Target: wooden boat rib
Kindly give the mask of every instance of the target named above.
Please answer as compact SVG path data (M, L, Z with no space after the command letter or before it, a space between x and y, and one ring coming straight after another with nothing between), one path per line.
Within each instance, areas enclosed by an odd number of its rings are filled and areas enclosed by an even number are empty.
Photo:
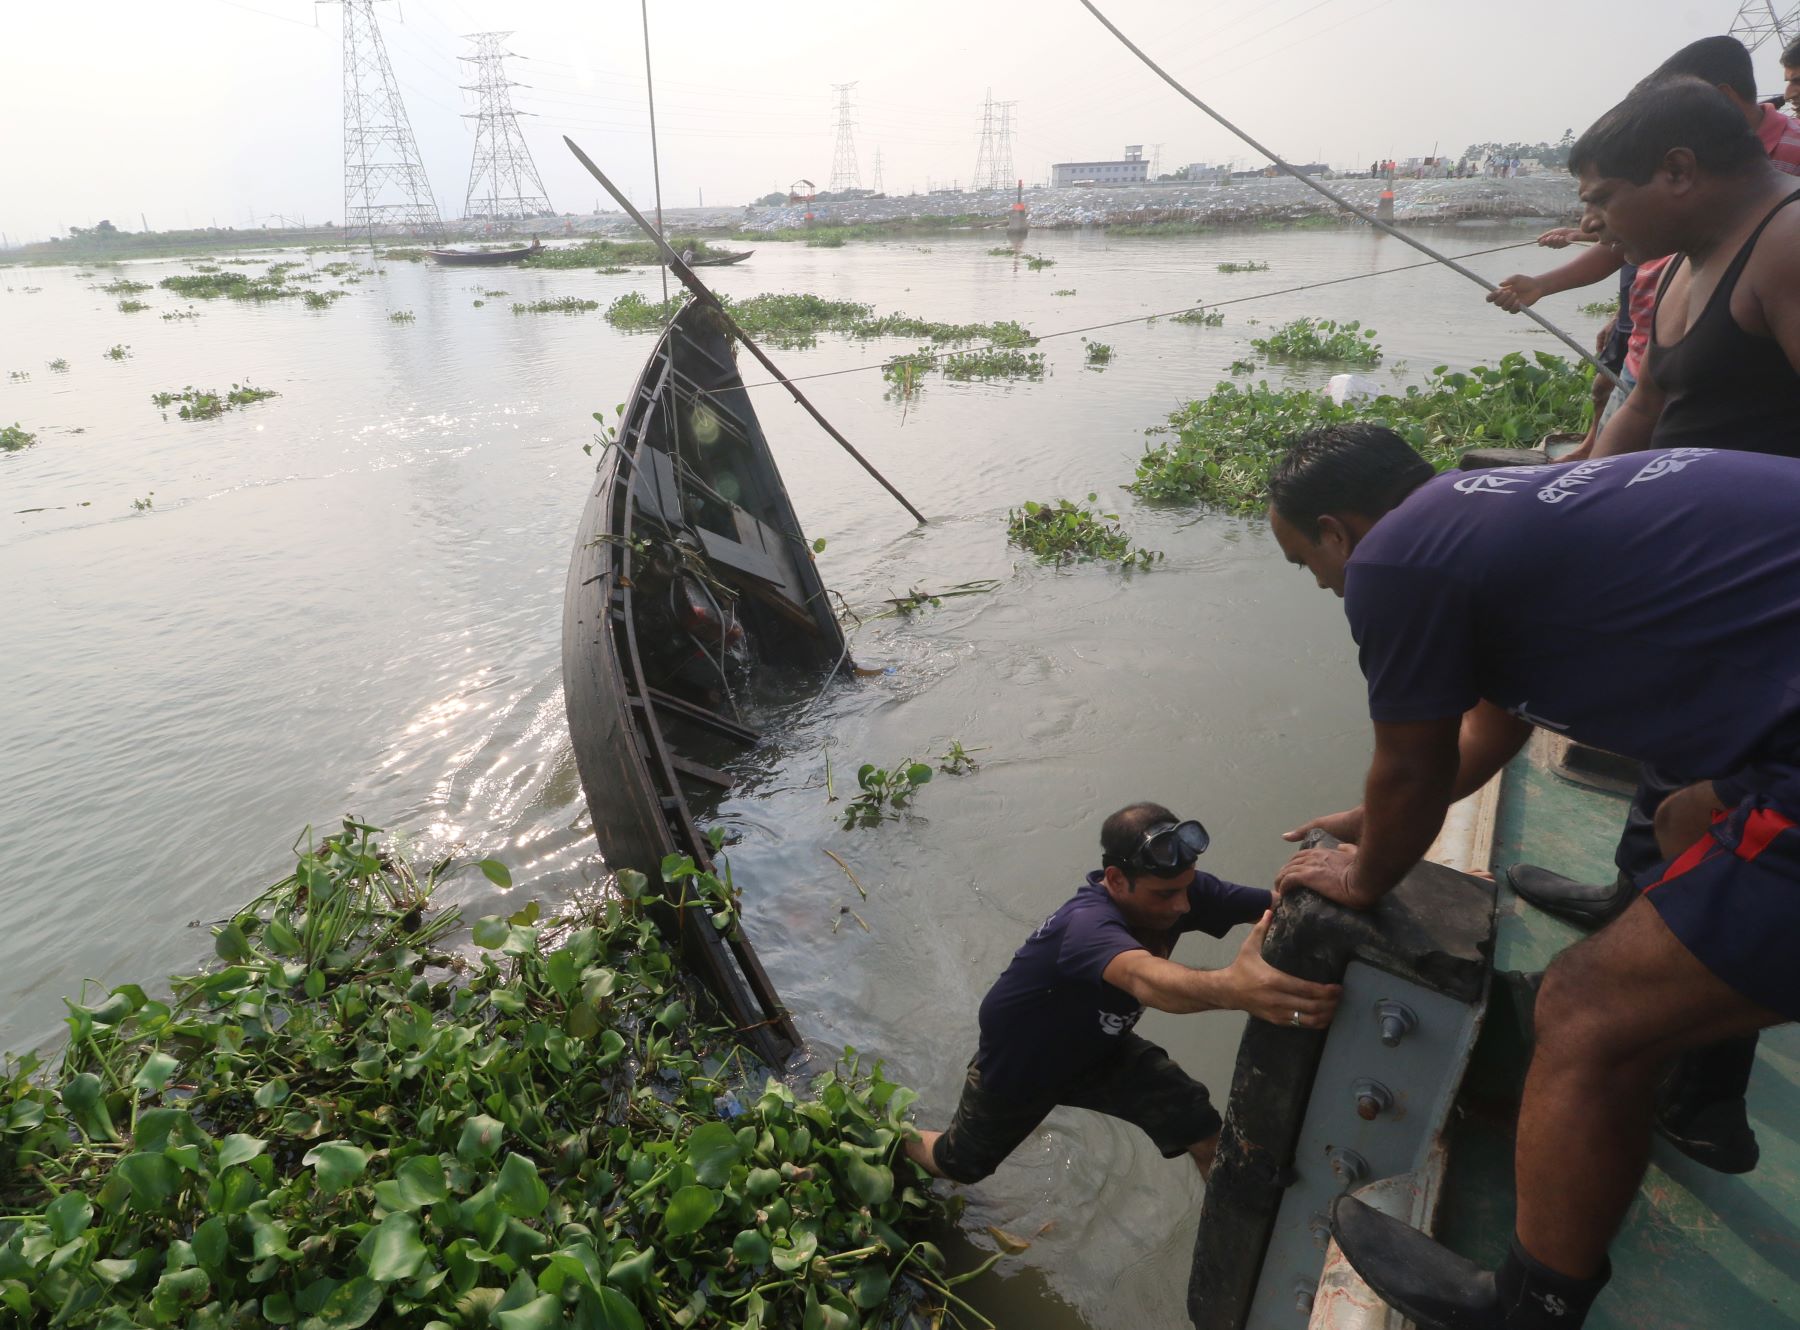
M737 714L733 677L770 669L823 676L846 662L845 641L733 360L730 342L710 310L690 301L659 340L624 410L616 442L605 453L579 529L566 588L563 643L565 699L576 757L599 844L610 866L636 868L659 890L663 859L677 853L710 870L713 849L689 810L690 791L718 794L733 783L722 767L760 742L758 731ZM656 907L660 927L760 1056L777 1068L799 1047L799 1036L753 949L736 924L721 933L707 908L665 900Z
M431 258L439 264L449 266L495 266L519 261L541 252L543 247L535 237L530 244L503 249L481 250L463 250L448 248L427 250Z

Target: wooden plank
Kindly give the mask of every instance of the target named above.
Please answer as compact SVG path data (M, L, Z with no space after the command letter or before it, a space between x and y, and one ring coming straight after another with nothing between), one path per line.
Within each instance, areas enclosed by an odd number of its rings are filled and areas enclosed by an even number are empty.
M735 784L734 778L718 769L690 759L671 749L668 754L670 765L677 772L727 791L731 790Z
M649 699L659 711L667 712L746 745L753 745L761 741L760 733L715 711L703 707L658 689L648 688Z

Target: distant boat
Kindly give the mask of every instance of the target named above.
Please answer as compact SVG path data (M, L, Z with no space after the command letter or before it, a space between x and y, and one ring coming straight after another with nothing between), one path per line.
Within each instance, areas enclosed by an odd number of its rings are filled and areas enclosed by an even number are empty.
M740 252L714 251L698 255L686 260L690 268L717 266L725 266L740 263L749 258L754 253L753 249Z
M431 258L440 264L450 266L492 266L516 262L541 252L544 246L534 237L530 244L503 249L470 250L456 249L432 249L428 251Z

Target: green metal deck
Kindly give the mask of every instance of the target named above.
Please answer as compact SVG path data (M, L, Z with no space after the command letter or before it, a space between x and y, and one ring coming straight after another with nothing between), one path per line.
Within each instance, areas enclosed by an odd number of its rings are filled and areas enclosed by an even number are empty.
M1749 1094L1749 1110L1761 1147L1761 1164L1748 1176L1727 1178L1694 1164L1658 1139L1643 1186L1611 1253L1616 1275L1586 1323L1594 1330L1670 1330L1705 1327L1753 1330L1800 1327L1800 1027L1790 1025L1764 1034ZM1527 749L1504 775L1493 865L1501 882L1494 986L1488 1018L1450 1141L1450 1163L1437 1235L1453 1248L1492 1267L1503 1257L1513 1226L1513 1125L1525 1046L1515 975L1539 970L1581 933L1517 899L1504 883L1504 869L1523 860L1595 882L1613 877L1612 851L1626 811L1625 800L1563 780Z

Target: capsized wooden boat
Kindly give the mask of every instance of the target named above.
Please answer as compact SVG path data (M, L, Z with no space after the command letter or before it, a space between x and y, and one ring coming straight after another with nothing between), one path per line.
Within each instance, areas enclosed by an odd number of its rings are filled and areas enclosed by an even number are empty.
M447 248L428 250L430 257L439 264L450 266L495 266L519 261L541 252L544 246L534 237L530 244L501 249L471 250Z
M690 299L659 340L622 413L616 443L606 449L576 539L565 595L563 653L565 700L576 759L601 849L610 867L638 869L659 890L664 857L684 854L704 869L712 865L713 848L698 825L689 800L719 797L733 782L722 768L757 745L761 737L737 707L758 676L774 672L823 681L847 664L846 643L734 361L729 339L710 308ZM686 962L765 1061L779 1068L799 1046L797 1031L737 923L721 931L707 907L657 907L665 935L678 939ZM756 911L756 884L739 881L749 912Z

